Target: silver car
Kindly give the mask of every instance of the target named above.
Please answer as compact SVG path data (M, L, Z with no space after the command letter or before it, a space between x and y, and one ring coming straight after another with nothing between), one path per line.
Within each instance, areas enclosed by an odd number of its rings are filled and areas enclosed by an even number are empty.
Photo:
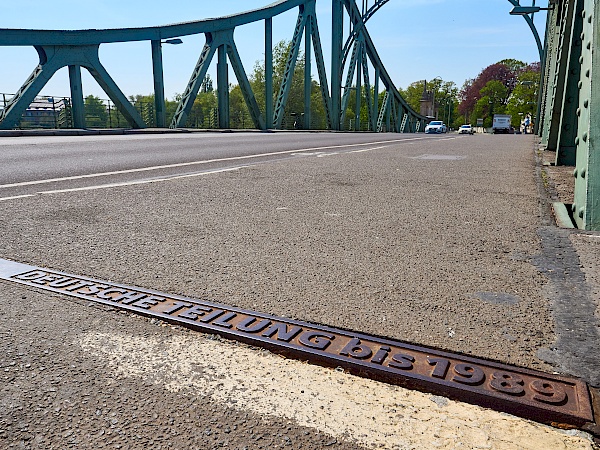
M441 121L431 121L425 128L425 133L445 133L447 132L447 128L445 124Z

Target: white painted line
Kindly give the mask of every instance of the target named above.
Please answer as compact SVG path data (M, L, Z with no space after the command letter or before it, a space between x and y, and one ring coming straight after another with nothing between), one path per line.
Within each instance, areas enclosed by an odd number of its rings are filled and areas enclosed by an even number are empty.
M386 148L390 146L379 146L381 147L376 147L368 149L355 150L353 151L347 152L350 153L359 153L366 152L379 149Z
M345 148L392 143L401 143L427 139L425 138L410 138L408 139L401 139L354 144L349 144L311 148L272 152L251 155L205 160L147 167L117 171L105 172L82 175L22 182L0 185L0 188L7 188L34 185L99 177L151 171L172 168L184 167L211 163L253 159L269 156L319 151L320 150Z
M36 195L34 194L29 194L25 195L21 195L17 196L7 197L0 198L0 201L5 201L17 199L22 198L31 197Z
M235 171L247 166L239 166L233 168L219 169L191 174L180 175L169 177L153 179L141 180L127 182L98 185L76 188L58 190L44 191L39 192L36 194L51 194L71 192L95 190L108 188L128 186L161 182L184 178L187 178L219 173Z

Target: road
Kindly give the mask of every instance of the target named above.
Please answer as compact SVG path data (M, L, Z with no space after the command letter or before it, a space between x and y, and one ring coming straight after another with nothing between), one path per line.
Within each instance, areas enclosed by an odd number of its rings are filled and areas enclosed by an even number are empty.
M596 286L570 242L571 234L554 226L539 175L532 136L453 136L293 133L201 134L170 136L29 137L0 139L0 258L295 319L362 332L536 369L578 376L598 386L599 349ZM414 392L279 357L257 349L90 303L0 281L0 380L0 447L31 448L340 448L456 448L457 436L466 448L591 448L587 435L570 434L443 398Z
M396 144L445 137L431 136L358 134L280 133L237 133L233 134L201 133L175 135L99 136L73 137L38 137L8 138L0 141L0 198L13 197L63 189L88 188L106 185L142 183L154 180L197 175L216 170L232 170L257 164L309 154L324 154L367 151Z

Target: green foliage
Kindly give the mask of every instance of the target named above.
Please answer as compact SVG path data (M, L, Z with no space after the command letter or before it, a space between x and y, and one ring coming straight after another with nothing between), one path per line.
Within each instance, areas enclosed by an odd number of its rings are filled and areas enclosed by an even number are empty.
M108 116L108 112L105 103L98 97L91 95L84 98L84 107L86 126L92 128L104 128L107 126Z
M304 110L304 70L305 66L304 55L300 50L294 70L286 106L284 112L284 128L292 128L294 120L291 114L302 114ZM290 41L281 40L273 47L273 104L275 105L279 94L279 90L284 77L288 56L292 49ZM320 84L315 80L311 78L311 114L312 128L324 129L326 125L325 109L320 92ZM264 61L256 61L253 72L250 78L250 83L260 109L264 112L266 100L265 93L265 66ZM237 115L244 117L243 112L237 112L232 109L232 116ZM250 117L244 103L245 114Z
M539 73L533 72L523 72L519 77L517 85L509 98L506 109L507 114L511 114L512 118L512 123L515 127L520 126L521 120L527 116L533 117L536 111L537 93L539 86Z
M434 80L428 81L426 87L427 91L435 93L434 95L438 117L446 123L450 128L456 128L464 123L459 117L457 108L459 103L458 98L458 89L456 85L453 81L445 81L439 78L435 78ZM423 97L425 86L425 79L411 83L405 90L399 89L400 94L407 102L412 109L420 114L421 100Z

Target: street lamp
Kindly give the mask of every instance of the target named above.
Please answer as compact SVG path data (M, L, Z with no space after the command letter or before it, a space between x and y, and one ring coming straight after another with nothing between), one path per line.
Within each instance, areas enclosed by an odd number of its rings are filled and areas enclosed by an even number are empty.
M183 43L182 39L176 38L171 39L166 39L165 41L157 40L152 40L151 42L153 66L154 86L155 106L156 126L160 128L166 127L166 117L164 91L163 65L162 58L162 44L178 45Z
M516 6L510 11L509 15L520 15L522 16L536 13L542 10L550 10L554 9L550 7L546 8L535 6Z
M555 0L549 0L551 7L545 8L535 6L535 0L532 0L532 6L522 6L519 4L519 0L507 0L513 5L513 9L510 12L511 15L517 15L522 16L529 26L536 42L540 58L540 78L538 96L536 118L534 129L534 133L538 134L540 125L538 120L541 116L541 99L544 83L544 74L546 54L546 47L542 45L537 29L534 24L533 21L534 14L543 10L550 10L554 9ZM548 20L546 20L546 29L548 26Z

